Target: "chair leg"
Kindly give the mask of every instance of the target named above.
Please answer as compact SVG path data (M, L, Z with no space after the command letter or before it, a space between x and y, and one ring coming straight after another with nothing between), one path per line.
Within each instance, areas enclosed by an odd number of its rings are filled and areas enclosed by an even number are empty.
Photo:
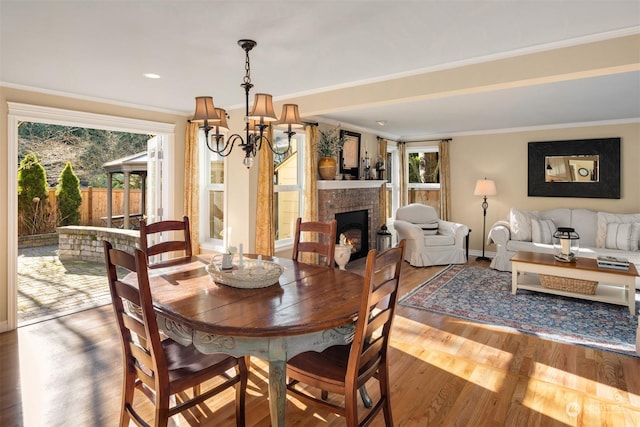
M361 398L363 405L367 408L371 408L373 404L373 402L367 391L365 386L363 385L359 390Z
M358 427L357 397L357 392L354 390L348 390L345 396L345 420L348 427Z
M393 422L391 406L390 399L390 393L388 371L384 365L379 371L379 381L381 398L383 401L383 410L385 421L385 425L388 427L393 427Z

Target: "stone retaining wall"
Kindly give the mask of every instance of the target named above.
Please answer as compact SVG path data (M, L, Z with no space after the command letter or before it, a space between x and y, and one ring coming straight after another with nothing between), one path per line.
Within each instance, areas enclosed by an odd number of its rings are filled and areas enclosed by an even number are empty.
M18 236L18 248L40 247L43 246L57 245L59 237L57 233L49 233L45 234Z
M103 241L108 241L116 248L133 254L135 248L139 246L139 231L135 230L126 230L102 227L80 226L65 226L57 228L58 240L59 247L58 254L60 260L80 260L92 262L104 263L104 254Z

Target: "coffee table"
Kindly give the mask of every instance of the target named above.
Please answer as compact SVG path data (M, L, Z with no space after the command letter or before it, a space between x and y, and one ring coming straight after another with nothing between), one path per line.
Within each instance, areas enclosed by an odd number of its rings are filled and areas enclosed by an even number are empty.
M630 313L635 316L635 292L636 286L640 285L640 277L635 266L632 262L627 270L622 270L599 268L596 259L586 258L577 258L576 262L568 263L556 261L552 254L546 254L520 251L511 259L512 265L512 293L516 295L517 289L524 289L614 304L628 306ZM538 278L539 274L578 279L595 281L599 282L594 295L566 291L542 287Z

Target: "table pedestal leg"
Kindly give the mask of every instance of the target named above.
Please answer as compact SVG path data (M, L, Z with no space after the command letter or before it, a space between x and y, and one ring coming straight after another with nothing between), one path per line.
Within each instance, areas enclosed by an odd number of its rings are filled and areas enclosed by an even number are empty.
M269 401L271 421L271 426L285 427L286 395L286 345L283 339L275 338L270 340L269 351Z

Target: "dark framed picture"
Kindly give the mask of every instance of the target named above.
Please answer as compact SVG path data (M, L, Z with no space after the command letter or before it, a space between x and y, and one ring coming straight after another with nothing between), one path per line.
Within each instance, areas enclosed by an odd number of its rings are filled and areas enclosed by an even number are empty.
M528 149L528 196L598 198L620 199L620 138L604 138L599 139L529 142Z
M346 175L350 175L357 178L359 176L360 150L360 146L361 134L349 131L341 130L340 135L344 142L339 158L340 166L340 172Z

